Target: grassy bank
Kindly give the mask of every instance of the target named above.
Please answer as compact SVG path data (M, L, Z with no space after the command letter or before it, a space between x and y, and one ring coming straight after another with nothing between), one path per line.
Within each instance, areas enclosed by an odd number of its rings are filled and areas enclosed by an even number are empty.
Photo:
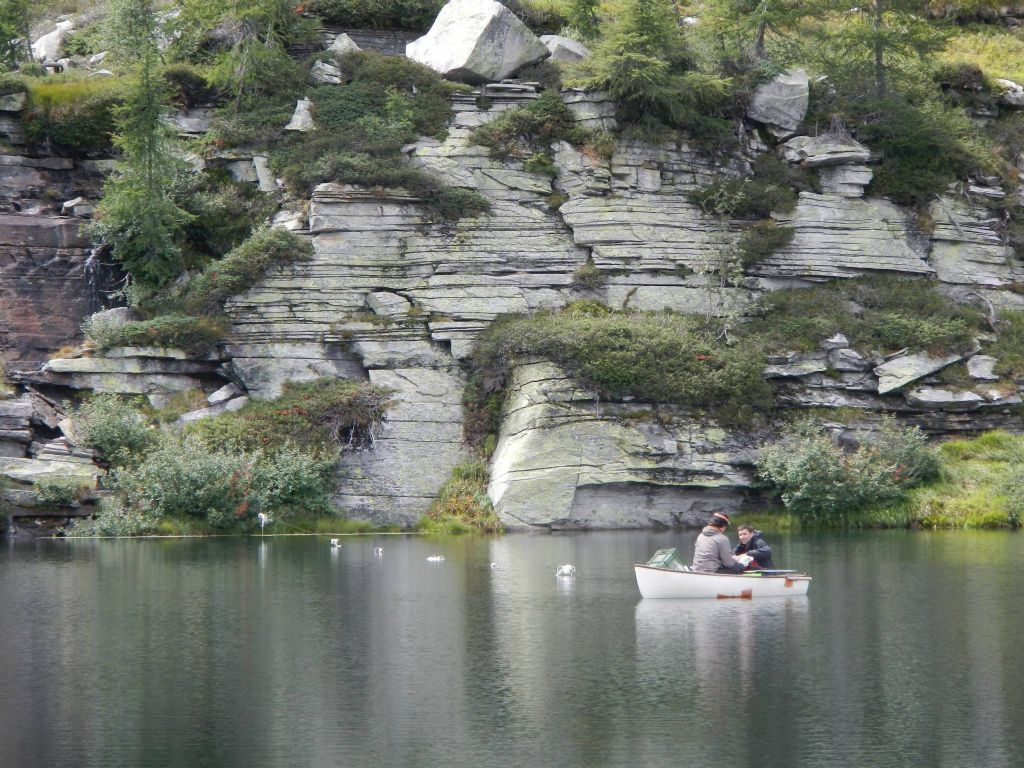
M735 524L748 523L765 531L780 532L845 528L1009 529L1019 528L1024 517L1024 437L1001 431L992 431L972 439L949 441L932 449L938 461L938 470L934 478L904 492L900 498L850 511L840 519L804 516L781 507L777 510L738 515L734 517Z
M1019 528L1024 511L1024 437L994 430L971 440L956 440L945 443L938 448L940 467L939 477L934 481L913 489L899 502L867 510L851 519L851 524L868 527L975 528Z

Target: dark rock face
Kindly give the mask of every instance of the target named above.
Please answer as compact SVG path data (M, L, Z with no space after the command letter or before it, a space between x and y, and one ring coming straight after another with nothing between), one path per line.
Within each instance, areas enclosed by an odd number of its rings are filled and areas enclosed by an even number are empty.
M95 309L95 288L90 289L89 243L79 233L81 220L62 217L40 215L0 214L0 356L5 360L33 361L46 359L51 352L78 339L82 320Z

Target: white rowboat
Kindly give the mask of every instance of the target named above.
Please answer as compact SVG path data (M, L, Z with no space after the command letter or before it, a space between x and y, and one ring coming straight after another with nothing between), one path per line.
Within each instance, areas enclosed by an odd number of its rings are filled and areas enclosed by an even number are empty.
M791 573L775 575L766 575L755 571L741 574L707 573L639 564L635 564L635 571L638 587L643 598L655 598L749 599L767 597L780 597L806 595L812 578L805 574Z

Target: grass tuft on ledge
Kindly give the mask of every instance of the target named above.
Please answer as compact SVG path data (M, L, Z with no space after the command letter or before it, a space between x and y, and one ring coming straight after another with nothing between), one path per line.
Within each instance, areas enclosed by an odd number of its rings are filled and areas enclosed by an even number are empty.
M453 467L451 476L442 487L427 513L416 526L416 530L428 533L442 533L459 534L473 532L502 532L504 528L494 511L487 493L489 474L486 461L472 457Z

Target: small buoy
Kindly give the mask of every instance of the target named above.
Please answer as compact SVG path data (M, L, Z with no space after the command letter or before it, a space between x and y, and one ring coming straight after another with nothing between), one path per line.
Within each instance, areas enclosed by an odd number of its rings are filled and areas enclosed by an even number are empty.
M374 556L382 556L383 552L383 548L378 546L374 548L373 552Z
M336 538L332 538L330 541L331 547L334 548L340 547L340 540Z
M570 564L564 564L556 567L556 571L555 572L557 576L568 577L574 576L576 573L576 569L574 565Z
M431 555L426 558L428 562L441 562L445 560L445 557L442 555Z
M490 564L490 568L495 570L500 568L500 566L495 562L491 562Z

